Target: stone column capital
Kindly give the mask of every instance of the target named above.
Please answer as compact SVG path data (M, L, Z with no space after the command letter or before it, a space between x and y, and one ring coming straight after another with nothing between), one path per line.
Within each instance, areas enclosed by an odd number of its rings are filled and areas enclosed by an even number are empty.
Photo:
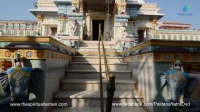
M44 17L42 14L37 14L36 16L38 21L42 21Z

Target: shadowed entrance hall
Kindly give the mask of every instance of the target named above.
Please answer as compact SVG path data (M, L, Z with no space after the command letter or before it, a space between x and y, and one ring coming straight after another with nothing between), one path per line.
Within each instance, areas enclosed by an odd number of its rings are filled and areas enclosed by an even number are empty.
M99 24L101 24L101 28L102 34L103 36L104 28L104 20L94 20L92 21L93 25L92 27L93 35L93 40L98 40L99 28Z

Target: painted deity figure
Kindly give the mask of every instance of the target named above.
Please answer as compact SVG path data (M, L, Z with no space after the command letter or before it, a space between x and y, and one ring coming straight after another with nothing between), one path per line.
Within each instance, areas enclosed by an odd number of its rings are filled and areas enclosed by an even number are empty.
M76 5L74 5L73 7L72 5L71 12L74 13L78 13L78 9Z
M21 58L20 54L17 54L13 55L12 61L13 65L13 67L24 67L24 64L22 59Z
M77 21L75 19L74 21L73 19L72 24L70 28L70 36L76 36L77 25Z
M172 64L171 68L169 69L173 70L177 70L183 72L184 72L184 69L183 68L181 59L175 59L177 60L173 63Z
M126 27L124 22L121 22L120 25L121 32L121 36L122 38L126 38L127 36Z
M124 6L123 8L122 6L119 13L123 15L126 13Z

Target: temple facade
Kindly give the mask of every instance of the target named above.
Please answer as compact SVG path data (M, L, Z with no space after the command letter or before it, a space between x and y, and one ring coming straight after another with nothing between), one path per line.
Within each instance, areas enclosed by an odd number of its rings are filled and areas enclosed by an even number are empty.
M196 40L200 40L200 32L197 30L189 30L191 24L180 23L170 22L159 22L157 21L165 15L160 12L161 8L159 8L156 4L152 3L146 3L142 0L39 0L33 4L34 8L29 10L37 19L37 21L0 21L0 35L12 35L35 36L39 35L44 36L73 36L77 37L81 40L94 41L98 40L98 33L99 31L98 26L101 22L101 28L103 37L105 41L114 41L120 38L133 38L135 45L139 43L143 42L149 39L159 39Z
M98 40L98 26L100 22L103 29L101 29L105 40L110 41L115 40L122 37L135 38L136 43L141 42L148 38L152 38L156 33L156 24L159 19L165 15L159 12L160 8L158 8L156 4L146 3L142 0L38 0L38 2L34 3L34 9L30 9L29 11L36 16L37 20L37 28L34 26L35 29L33 29L35 33L30 33L33 35L39 34L43 36L52 36L56 35L69 36L78 36L82 40ZM11 32L9 28L14 29L17 27L18 23L15 26L15 23L6 23L6 25L2 32L8 34L14 34L12 33L6 33ZM143 38L145 34L147 37ZM15 35L19 33L14 33ZM26 25L26 23L23 24Z

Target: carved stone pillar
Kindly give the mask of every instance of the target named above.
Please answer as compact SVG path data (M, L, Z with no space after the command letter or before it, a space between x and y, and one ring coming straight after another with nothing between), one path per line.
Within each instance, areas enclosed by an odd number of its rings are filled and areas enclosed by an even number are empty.
M82 12L83 14L83 0L80 0L79 4L80 2L80 9L79 9L81 14Z
M45 26L42 26L41 31L42 36L46 35L45 34Z
M88 16L85 18L87 18L86 22L87 30L87 35L91 40L91 19L90 15L86 15Z
M38 23L37 27L38 33L42 34L42 29L41 24L43 20L43 18L44 18L42 14L38 14L36 15Z
M152 34L152 38L155 38L156 34L156 28L157 18L155 16L154 19L153 17L151 21L152 25L152 32L151 30Z

